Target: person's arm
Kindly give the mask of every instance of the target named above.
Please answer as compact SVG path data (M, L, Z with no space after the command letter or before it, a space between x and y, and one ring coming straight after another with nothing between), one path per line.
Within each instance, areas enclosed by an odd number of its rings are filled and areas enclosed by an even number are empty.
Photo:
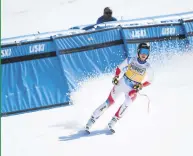
M114 17L112 17L112 21L116 21L118 20Z
M152 83L153 79L153 75L154 75L152 68L150 66L150 64L146 71L146 74L145 79L142 83L138 83L133 86L133 88L134 88L136 92L140 91L141 89L148 86Z
M102 17L99 17L97 21L97 25L98 24L102 23Z
M116 85L118 84L119 80L118 80L120 75L122 72L123 70L124 72L124 68L125 70L128 66L128 64L130 60L130 58L126 58L121 64L117 66L115 73L115 75L112 81L113 84Z
M99 17L96 23L96 24L100 24L100 22Z
M124 69L128 67L129 61L130 63L131 58L126 58L121 64L117 66L115 73L115 76L119 77L119 75L120 75L123 70L124 72Z

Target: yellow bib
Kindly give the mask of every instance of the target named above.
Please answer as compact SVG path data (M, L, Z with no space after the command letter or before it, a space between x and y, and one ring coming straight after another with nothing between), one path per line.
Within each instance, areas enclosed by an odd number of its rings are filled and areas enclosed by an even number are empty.
M136 82L137 82L141 83L143 80L146 74L146 68L140 68L140 67L135 65L135 64L132 63L128 65L128 69L125 74L128 78Z

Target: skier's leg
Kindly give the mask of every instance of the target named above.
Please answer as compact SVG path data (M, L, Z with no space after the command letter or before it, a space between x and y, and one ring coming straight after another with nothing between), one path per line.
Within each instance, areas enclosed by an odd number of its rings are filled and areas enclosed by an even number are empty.
M131 90L128 94L125 95L125 99L123 103L119 108L111 120L108 124L108 128L114 133L115 132L114 127L118 120L122 118L122 117L125 113L128 107L135 99L137 95L135 90Z
M109 94L109 95L105 102L102 104L94 111L92 116L96 119L98 119L110 106L114 104L117 98L120 94L122 89L121 85L117 86L114 86L110 93Z
M86 129L89 130L98 118L113 104L124 88L123 89L124 85L123 87L123 82L124 81L120 80L118 85L114 86L109 95L106 101L97 108L93 113L91 117L88 121L86 125Z

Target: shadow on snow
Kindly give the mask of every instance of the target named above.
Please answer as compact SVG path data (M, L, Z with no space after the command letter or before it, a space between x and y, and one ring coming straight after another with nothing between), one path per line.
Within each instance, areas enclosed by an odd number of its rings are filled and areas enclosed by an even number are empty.
M85 137L91 137L99 135L111 135L111 132L110 131L106 129L107 130L101 130L91 131L91 132L89 135L85 130L81 130L74 134L67 136L61 136L59 137L59 141L67 141L79 139Z

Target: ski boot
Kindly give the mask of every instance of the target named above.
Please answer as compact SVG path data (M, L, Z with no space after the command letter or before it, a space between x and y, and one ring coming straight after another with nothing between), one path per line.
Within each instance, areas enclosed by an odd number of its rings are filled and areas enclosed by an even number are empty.
M90 130L95 122L95 120L93 116L91 116L91 117L88 121L85 128L85 131L90 134Z
M115 133L114 127L117 122L119 118L115 116L114 116L108 124L108 129L112 132L110 133Z

